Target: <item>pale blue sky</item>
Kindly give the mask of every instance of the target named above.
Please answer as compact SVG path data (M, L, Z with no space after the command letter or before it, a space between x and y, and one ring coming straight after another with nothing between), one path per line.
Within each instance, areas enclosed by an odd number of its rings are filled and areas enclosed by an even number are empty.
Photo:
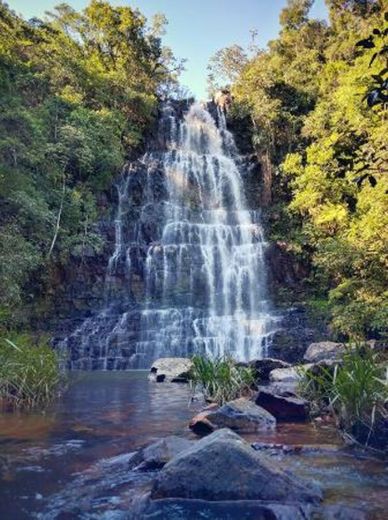
M236 43L246 47L250 41L250 29L257 29L258 35L256 43L263 48L269 40L275 38L279 30L278 19L280 11L286 4L287 0L132 0L111 0L111 5L129 5L133 7L137 7L149 18L154 14L160 12L164 13L169 21L164 42L171 47L178 58L187 58L186 69L182 76L181 82L188 87L197 97L202 98L206 97L206 67L209 59L218 49ZM7 0L8 5L14 10L26 18L37 17L42 17L45 11L52 8L62 0ZM311 12L311 17L322 18L327 18L327 12L323 0L316 0ZM77 9L83 9L87 4L89 0L68 0L67 3Z

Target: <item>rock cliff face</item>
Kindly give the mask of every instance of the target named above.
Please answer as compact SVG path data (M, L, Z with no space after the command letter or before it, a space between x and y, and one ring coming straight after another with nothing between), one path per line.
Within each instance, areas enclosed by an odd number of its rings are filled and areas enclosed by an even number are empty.
M237 152L233 137L227 129L224 112L215 105L204 107L196 104L168 103L162 108L157 131L149 142L149 149L142 158L126 166L116 184L116 208L113 223L101 223L101 232L105 231L106 243L104 254L85 264L89 269L84 277L85 289L75 279L69 284L68 299L73 305L72 319L64 323L56 344L69 354L68 366L74 369L120 369L146 367L157 357L189 356L194 353L232 356L241 361L264 356L279 319L271 309L266 293L265 245L260 220L260 213L252 204L250 189L245 190L246 185L254 185L254 170ZM88 292L94 296L88 301Z
M244 137L244 128L231 124L236 136L236 143L227 129L223 111L215 103L190 111L190 102L171 102L161 110L157 126L150 137L145 155L126 165L108 195L100 201L104 216L99 223L99 231L104 240L104 248L98 256L85 249L82 260L75 260L72 268L57 274L63 289L57 296L57 309L61 319L54 344L68 354L68 367L75 369L121 369L147 367L158 357L189 356L195 353L229 354L240 360L254 359L269 353L292 362L301 358L308 344L322 337L309 324L301 308L278 313L270 306L266 287L291 286L303 275L279 244L265 244L260 222L261 167Z

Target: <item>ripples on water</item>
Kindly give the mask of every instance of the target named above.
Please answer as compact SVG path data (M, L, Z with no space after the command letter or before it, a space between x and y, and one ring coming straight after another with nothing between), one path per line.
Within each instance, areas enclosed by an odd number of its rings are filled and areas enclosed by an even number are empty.
M157 384L149 382L145 371L111 373L90 373L74 376L76 380L61 401L45 414L0 414L0 520L21 520L35 518L49 519L92 518L124 518L133 500L149 489L153 474L128 471L128 463L134 450L159 438L173 434L191 436L186 424L193 414L189 409L189 391L187 385L171 384ZM385 508L388 503L388 469L383 463L364 456L356 456L338 448L338 440L330 426L318 429L311 425L293 425L280 425L276 434L249 435L248 441L279 444L308 445L309 449L288 454L277 448L266 450L274 463L320 483L324 489L327 503L353 505L372 512L370 518L385 520ZM313 447L323 446L324 450L317 450Z

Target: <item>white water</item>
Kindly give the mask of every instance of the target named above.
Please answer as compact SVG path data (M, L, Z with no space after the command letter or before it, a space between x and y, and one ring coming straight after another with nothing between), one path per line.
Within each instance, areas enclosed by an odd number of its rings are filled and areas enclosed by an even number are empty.
M101 320L91 319L76 332L82 357L87 358L92 350L102 363L94 364L96 368L116 368L147 367L156 357L189 356L196 353L218 356L229 355L238 360L244 361L265 356L271 334L275 328L276 319L272 316L267 298L264 254L265 244L258 211L247 210L234 139L227 129L224 114L218 110L218 126L206 108L197 103L192 105L183 120L179 120L171 106L165 105L161 120L166 147L163 152L148 152L141 162L146 166L147 178L142 215L156 203L151 189L156 161L163 173L166 198L158 207L157 221L160 228L160 236L147 245L143 271L145 293L136 336L127 352L123 354L123 345L128 345L128 335L134 315L131 307L110 319L109 307L100 314ZM108 280L122 264L127 273L127 279L131 280L131 258L138 253L140 239L124 229L130 188L126 173L118 187L119 201L115 222L116 244L108 266ZM78 365L74 365L91 368L91 364ZM108 367L107 358L113 359Z

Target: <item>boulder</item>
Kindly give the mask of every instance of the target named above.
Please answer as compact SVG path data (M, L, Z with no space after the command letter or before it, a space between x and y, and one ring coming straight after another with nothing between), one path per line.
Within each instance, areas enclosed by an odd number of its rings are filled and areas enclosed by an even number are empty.
M195 443L190 449L186 450L165 465L156 478L151 493L152 499L173 498L180 498L199 499L212 501L223 500L260 500L282 502L318 503L322 498L320 490L296 476L275 468L272 461L263 454L254 450L247 442L229 429L221 429Z
M219 428L228 428L242 432L249 433L267 429L274 429L276 426L276 421L274 417L264 409L247 399L241 398L229 402L215 410L206 410L196 415L191 421L189 425L190 429L200 435L207 434Z
M187 358L180 358L161 358L157 360L152 364L149 375L150 380L158 382L187 382L189 372L192 367L192 361Z
M278 359L272 358L262 358L264 359L253 360L247 364L254 370L255 374L255 379L258 383L265 382L269 381L269 375L272 370L288 368L292 365L284 361Z
M275 392L277 391L270 387L260 388L255 400L256 404L266 410L279 421L288 422L305 421L309 419L309 404L306 400L293 396L280 395Z
M307 349L304 355L304 360L312 363L316 363L323 360L340 360L346 349L345 345L341 343L337 343L330 341L322 341L324 342L311 343Z
M168 436L144 448L137 453L130 462L131 469L148 470L153 469L157 469L162 467L180 453L185 450L190 448L194 442L177 436Z
M277 395L288 397L296 397L299 395L298 390L299 381L295 381L291 382L274 382L269 384L264 387L270 390ZM262 386L257 387L260 389Z
M211 422L211 421L208 417L211 412L206 410L195 415L191 420L189 424L189 428L196 434L201 436L209 434L217 430L217 425Z
M300 371L299 373L299 368L295 367L290 367L288 368L281 368L275 369L270 372L269 378L271 382L286 383L299 383L301 376Z
M325 520L366 520L366 515L360 510L344 506L317 506L309 504L287 504L271 503L253 500L231 501L208 501L193 499L169 498L148 501L144 512L133 517L139 520L163 520L170 519L189 520L197 520L198 518L252 520Z

